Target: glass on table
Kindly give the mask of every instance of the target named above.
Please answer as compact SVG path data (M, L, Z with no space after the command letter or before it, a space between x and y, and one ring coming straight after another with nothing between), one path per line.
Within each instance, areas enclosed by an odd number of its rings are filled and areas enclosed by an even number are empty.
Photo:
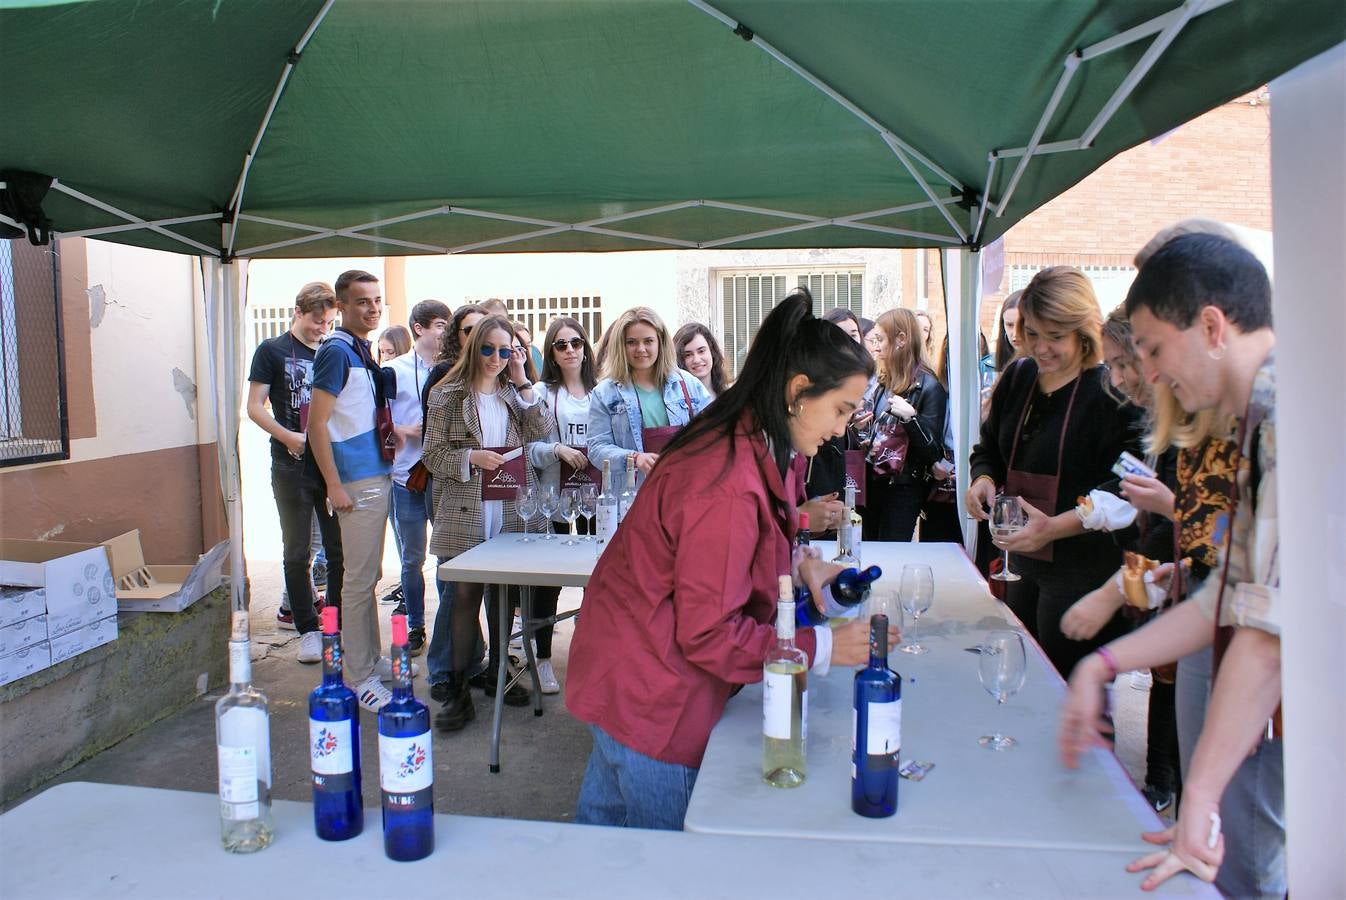
M979 658L979 675L982 686L1001 705L1022 687L1026 673L1026 652L1022 634L1015 631L992 631L981 643ZM978 739L978 743L985 748L998 751L1013 747L1017 743L1015 739L1005 735L997 729L992 734L984 735Z
M1022 529L1027 523L1027 517L1018 496L999 494L994 499L991 515L990 530L994 541L1009 537ZM1009 549L1003 549L1003 562L1001 571L992 575L992 579L1010 582L1020 580L1020 576L1009 569Z
M875 585L862 607L860 617L860 621L871 621L874 615L883 615L887 617L890 624L898 626L900 631L904 621L899 591L889 583L883 586Z
M535 543L537 539L529 535L528 528L529 520L539 514L539 499L537 487L533 485L528 485L519 491L516 497L516 509L523 521L523 535L518 541L522 543Z
M599 489L597 484L589 483L579 487L580 515L586 519L591 520L595 514ZM592 521L590 521L589 534L579 538L583 542L592 542L594 538L594 530Z
M580 491L576 488L565 488L560 495L560 503L558 511L567 521L569 525L569 534L567 539L561 542L563 546L572 546L580 543L577 539L576 520L580 514L581 508Z
M918 637L919 619L932 606L934 591L933 573L930 566L923 564L908 564L903 566L899 586L902 609L906 615L903 621L911 621L912 628L909 640L900 645L898 649L906 654L925 654L930 649L919 643Z
M550 525L560 505L560 493L556 484L547 484L541 486L539 490L539 510L545 518L547 527L543 540L548 541L554 540L555 536L552 532Z

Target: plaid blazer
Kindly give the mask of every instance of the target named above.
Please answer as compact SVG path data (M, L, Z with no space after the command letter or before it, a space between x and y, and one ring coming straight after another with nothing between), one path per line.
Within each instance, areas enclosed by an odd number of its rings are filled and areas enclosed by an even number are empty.
M482 449L480 420L473 392L460 380L437 385L430 391L424 427L423 463L432 475L433 529L428 550L437 557L451 558L484 541L480 470L472 468L464 481L464 459L473 449ZM553 416L548 405L540 401L526 408L515 388L506 382L498 389L509 410L506 446L515 447L546 438L554 428ZM520 531L522 524L513 500L505 500L503 504L503 532ZM527 483L530 487L537 482L533 466L525 466ZM543 516L529 521L530 526L543 527Z

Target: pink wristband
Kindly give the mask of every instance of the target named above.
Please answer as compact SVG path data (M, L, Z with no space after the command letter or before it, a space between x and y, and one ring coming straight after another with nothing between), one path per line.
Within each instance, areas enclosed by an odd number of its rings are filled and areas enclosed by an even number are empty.
M1110 680L1115 679L1119 673L1118 667L1115 658L1105 645L1098 648L1095 652L1104 662L1108 668L1110 673Z

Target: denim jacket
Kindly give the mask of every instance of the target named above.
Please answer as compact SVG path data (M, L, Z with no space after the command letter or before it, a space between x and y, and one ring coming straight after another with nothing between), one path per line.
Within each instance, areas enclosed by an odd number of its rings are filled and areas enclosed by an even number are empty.
M611 460L614 490L624 490L626 457L633 453L644 452L642 437L642 418L634 387L607 379L598 382L590 397L590 412L587 447L590 462L601 470L604 460ZM670 426L685 425L711 402L711 397L700 381L675 368L664 385L663 398ZM689 410L680 382L685 386L693 405Z

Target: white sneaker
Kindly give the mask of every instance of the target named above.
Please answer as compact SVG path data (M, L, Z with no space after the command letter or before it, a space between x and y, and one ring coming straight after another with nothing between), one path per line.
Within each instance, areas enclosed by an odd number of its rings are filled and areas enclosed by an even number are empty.
M515 615L512 622L510 634L511 634L511 639L509 643L509 654L522 658L524 654L522 639L522 625L520 616Z
M358 685L354 689L361 707L371 712L377 713L379 709L391 701L393 694L382 684L377 675L373 675Z
M322 635L320 631L311 631L301 635L296 658L299 663L312 664L320 662L322 658Z
M375 673L380 680L385 681L393 681L391 658L384 656L380 656L376 662ZM420 672L420 668L415 662L411 662L411 673L413 678L417 676Z
M540 683L542 693L548 695L558 694L560 691L560 686L557 680L550 660L539 660L537 663L537 673Z

